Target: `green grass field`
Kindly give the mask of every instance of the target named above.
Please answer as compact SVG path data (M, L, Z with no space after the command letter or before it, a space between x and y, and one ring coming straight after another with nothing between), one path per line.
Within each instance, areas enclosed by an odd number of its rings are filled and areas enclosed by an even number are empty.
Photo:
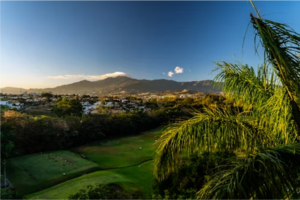
M67 199L69 195L74 193L80 189L86 188L86 186L97 183L101 183L108 184L113 183L118 185L122 187L126 191L132 192L137 191L141 191L146 195L150 195L152 190L152 183L153 177L152 173L153 167L153 161L149 161L140 165L126 168L118 169L104 170L95 172L73 179L60 184L45 190L32 194L26 196L26 198L35 199Z
M73 150L73 151L83 155L89 160L96 163L103 169L107 169L121 167L130 166L153 158L154 153L155 149L155 141L159 138L161 134L164 129L161 127L159 128L145 132L143 134L136 136L120 138L109 142L107 141L103 142L96 142L92 144L81 146ZM140 146L143 149L139 149Z
M7 160L7 176L10 181L17 190L20 195L31 193L70 179L78 176L82 174L97 170L99 165L84 159L74 153L67 151L55 151L53 152L47 152L43 154L32 154L24 156L14 158Z
M50 111L53 105L57 105L55 103L54 104L50 104L35 106L31 106L31 108L25 110L24 113L25 113L32 116L37 117L41 117L42 115L50 117L57 117L57 115L53 112Z
M153 173L153 161L145 161L152 159L155 149L155 142L160 136L164 129L161 127L159 128L145 132L137 136L127 137L112 140L112 141L98 142L88 145L81 146L70 151L59 151L47 152L46 155L34 154L13 158L8 161L7 172L8 177L21 196L27 194L26 198L41 199L67 199L70 194L73 194L91 184L98 183L116 184L120 186L126 191L132 192L139 191L146 195L150 195L152 190ZM86 159L81 158L78 154L84 155ZM66 163L67 162L75 163L75 166ZM48 159L48 154L52 158ZM58 158L63 156L63 160ZM63 175L64 171L67 174Z

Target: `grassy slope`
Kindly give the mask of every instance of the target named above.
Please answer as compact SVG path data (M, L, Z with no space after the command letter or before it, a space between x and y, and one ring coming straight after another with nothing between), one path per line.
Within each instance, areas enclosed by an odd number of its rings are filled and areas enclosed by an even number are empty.
M64 159L60 159L49 152L42 154L32 154L15 158L9 159L7 163L7 174L8 178L11 182L18 190L19 194L22 195L30 193L35 192L63 181L65 181L90 171L96 170L99 167L94 163L84 159L73 153L68 151L55 151L54 154ZM74 166L69 164L64 160L74 163ZM48 159L49 154L51 155L52 159ZM67 173L64 176L63 173ZM55 162L54 157L57 161Z
M93 144L87 145L74 149L74 151L83 154L91 161L98 164L103 169L122 167L126 167L126 168L103 170L92 173L72 179L74 177L68 177L70 180L49 188L27 196L28 198L59 199L68 198L69 195L75 193L80 189L84 188L88 185L99 182L104 183L114 183L119 185L130 192L138 190L142 191L145 194L150 194L152 189L152 180L153 162L149 161L139 165L135 165L149 159L153 158L153 154L155 150L154 142L161 134L164 128L158 128L147 132L146 132L138 136L129 137L117 139L112 141L108 144L102 145L98 142ZM24 172L19 175L24 179L28 179L28 175ZM56 165L49 165L45 163L52 172ZM31 167L31 164L27 164L23 167L23 171ZM50 179L47 177L39 177L44 181ZM29 161L24 158L24 162L32 163L35 161ZM36 163L35 166L44 165L41 163ZM80 158L74 154L79 160L88 161ZM36 180L30 180L36 184ZM138 149L141 145L142 150ZM79 173L83 174L85 173L80 171ZM67 176L59 177L61 179ZM27 188L31 186L28 184ZM16 173L14 176L17 177Z
M145 132L143 134L136 136L117 139L109 142L107 140L104 144L100 142L96 142L92 144L78 147L72 151L74 151L87 157L91 161L97 163L103 169L105 169L128 166L136 164L152 158L155 150L155 140L157 140L161 134L164 128L159 128ZM139 149L140 146L143 149Z
M50 188L33 194L27 195L27 198L38 199L67 199L69 195L74 193L81 189L86 188L86 186L96 183L114 183L119 185L126 191L132 192L137 190L141 190L146 194L151 194L152 186L152 175L153 163L151 160L140 165L126 168L106 170L94 172L71 180L65 182Z

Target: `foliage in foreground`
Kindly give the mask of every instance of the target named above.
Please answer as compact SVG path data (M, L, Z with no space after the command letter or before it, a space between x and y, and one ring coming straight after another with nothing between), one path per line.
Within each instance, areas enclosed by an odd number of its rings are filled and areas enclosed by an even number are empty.
M110 185L100 184L96 184L94 185L89 185L88 184L87 189L82 189L78 192L75 194L69 196L69 199L135 199L140 197L140 194L136 193L137 194L131 194L116 190L117 189Z
M16 199L16 191L10 188L1 188L0 195L0 199Z
M209 175L217 172L216 167L228 163L229 156L226 157L222 154L213 154L205 153L199 156L195 155L188 159L184 159L184 162L181 163L176 171L172 173L165 179L161 181L155 180L153 187L153 197L156 199L196 199L196 194L201 188L207 179L210 178Z
M194 117L169 127L159 140L155 164L154 173L158 181L164 181L178 172L178 166L182 165L182 158L187 156L209 154L210 155L220 154L228 158L225 164L215 166L211 171L200 171L199 180L205 180L196 185L197 192L195 196L201 199L240 199L263 198L267 199L276 198L296 198L300 183L298 178L299 172L300 144L298 138L300 134L300 111L299 107L300 91L300 59L296 55L300 53L300 35L296 33L286 25L255 17L251 14L251 21L261 44L265 49L265 63L259 67L257 73L252 67L242 64L233 64L225 62L216 63L219 73L215 79L218 82L224 82L223 89L227 97L244 106L242 111L234 111L230 109L207 108L202 112L194 112Z

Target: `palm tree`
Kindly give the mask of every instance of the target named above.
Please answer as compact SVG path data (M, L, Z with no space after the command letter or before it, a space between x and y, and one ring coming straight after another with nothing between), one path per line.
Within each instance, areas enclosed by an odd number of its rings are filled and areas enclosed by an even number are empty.
M206 108L204 112L194 112L192 118L172 125L166 130L159 140L154 163L154 174L158 180L163 180L177 170L184 157L195 155L210 154L208 155L220 154L227 158L226 163L216 167L213 174L209 174L209 178L197 193L197 198L205 199L210 198L218 199L231 198L287 198L296 197L299 186L300 158L300 144L298 138L300 134L300 112L299 108L300 94L300 60L297 56L300 52L300 36L289 27L283 24L260 18L258 11L258 17L251 16L251 22L256 33L257 41L265 48L265 62L256 72L252 67L239 63L235 64L224 62L216 63L219 73L214 80L218 82L224 82L223 89L227 97L243 105L243 112L230 109Z

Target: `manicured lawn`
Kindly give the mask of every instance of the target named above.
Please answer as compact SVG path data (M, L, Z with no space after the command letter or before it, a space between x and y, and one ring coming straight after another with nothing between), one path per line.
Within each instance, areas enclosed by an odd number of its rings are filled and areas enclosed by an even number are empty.
M47 155L35 154L15 158L8 160L8 178L17 189L21 196L27 194L27 198L52 199L67 199L69 195L75 193L89 185L95 183L113 183L119 185L126 191L132 192L139 191L146 195L151 194L153 177L153 163L152 159L155 151L155 142L160 136L165 128L159 128L145 132L137 136L126 137L103 142L96 142L92 144L81 146L70 151L58 151L48 152ZM75 166L68 164L64 160L75 163ZM77 153L84 155L86 159L81 158ZM52 159L47 158L50 153ZM58 157L63 157L63 159L58 159ZM54 157L57 161L55 163Z
M164 129L162 127L145 132L143 134L136 136L122 138L113 140L114 141L97 142L87 145L81 146L72 150L87 157L87 159L98 164L103 169L107 169L121 167L130 166L144 161L153 158L155 147L154 145L156 140L160 137ZM139 149L140 146L143 149Z
M42 191L32 194L26 196L26 198L37 199L67 199L70 194L73 194L79 191L79 189L85 189L89 185L96 183L100 183L109 184L113 183L118 185L122 187L126 191L132 192L139 190L146 194L150 195L152 191L152 183L153 177L152 173L153 167L153 161L149 161L140 165L126 168L118 169L104 170L95 172L73 179L60 184Z
M98 165L94 163L84 159L70 151L54 151L52 152L46 152L42 155L43 154L32 154L24 156L13 158L8 160L7 165L7 176L10 181L17 190L20 195L29 194L70 179L81 175L98 169Z

